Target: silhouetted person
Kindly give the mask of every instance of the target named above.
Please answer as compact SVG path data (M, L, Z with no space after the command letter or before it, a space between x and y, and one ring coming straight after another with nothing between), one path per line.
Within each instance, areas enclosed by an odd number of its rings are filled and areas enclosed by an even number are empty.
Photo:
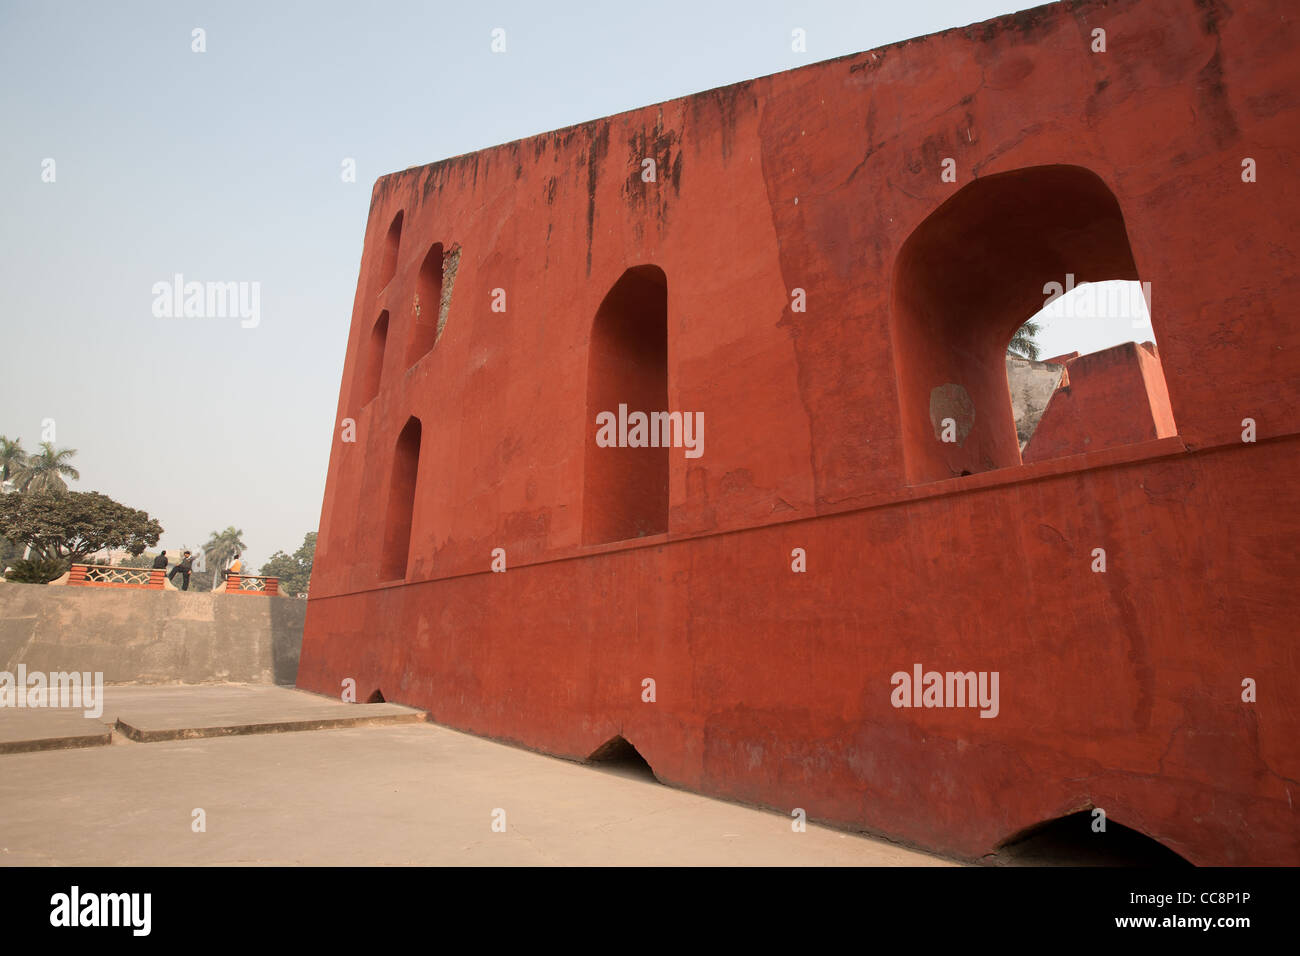
M169 579L174 580L176 574L181 573L183 582L181 589L187 592L194 559L190 551L186 550L183 555L182 559L172 570L169 575Z
M165 570L167 568L168 562L165 551L160 553L154 560L152 568Z

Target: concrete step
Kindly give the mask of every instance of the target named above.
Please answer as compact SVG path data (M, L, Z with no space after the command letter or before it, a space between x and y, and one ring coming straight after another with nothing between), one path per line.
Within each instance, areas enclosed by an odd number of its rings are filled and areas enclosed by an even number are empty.
M391 703L356 704L276 685L224 684L220 685L109 685L104 688L102 714L88 718L81 709L24 708L0 707L0 755L99 746L125 740L137 743L418 723L427 721L425 712Z
M112 728L101 720L86 717L81 710L64 710L37 708L7 708L0 710L0 755L101 746L111 744Z
M183 726L174 721L158 720L125 715L118 718L115 729L131 741L141 743L240 735L295 732L366 726L382 726L425 722L426 715L422 712L387 704L352 705L349 709L359 712L345 716L330 716L300 717L277 720L242 723L222 723L199 726Z

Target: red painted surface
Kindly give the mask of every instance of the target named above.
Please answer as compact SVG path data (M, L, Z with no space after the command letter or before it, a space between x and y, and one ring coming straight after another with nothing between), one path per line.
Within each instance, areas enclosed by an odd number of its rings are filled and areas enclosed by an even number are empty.
M1057 361L1066 366L1067 374L1053 396L1022 455L1023 462L1039 461L1122 445L1176 436L1177 431L1156 346L1131 342L1091 354Z
M224 593L230 594L279 596L278 577L247 575L241 575L237 573L227 573L226 580L226 589ZM245 581L255 582L260 580L263 584L261 588L244 584Z
M426 707L437 722L580 759L621 733L667 782L975 858L1026 827L1093 805L1198 863L1300 864L1296 619L1300 510L1295 503L1300 375L1297 255L1300 35L1288 2L1147 1L1055 5L658 105L385 177L375 185L344 373L298 683L334 695L351 676L359 694ZM1042 305L1042 286L1070 274L1149 281L1176 436L1021 465L1000 361L1006 336ZM593 398L617 397L619 349L596 318L628 270L654 266L665 278L667 407L705 414L703 457L667 452L667 531L596 544L657 487L652 470L626 462L644 449L594 449ZM891 706L892 673L924 669L1000 672L1000 713ZM422 425L404 579L385 581L386 525L404 493L399 437L414 416ZM437 245L460 256L439 291L449 307L438 342L408 365L426 308L420 268ZM930 402L940 386L961 386L970 400L965 442L939 447ZM651 395L649 365L623 373L628 394ZM1241 160L1255 158L1260 181L1241 182ZM1258 702L1241 701L1242 679L1258 681ZM1107 30L1107 53L1088 49L1096 27ZM807 573L791 572L793 548L806 549ZM956 159L957 183L941 181L943 158ZM494 548L505 549L507 572L489 572ZM1245 417L1257 422L1258 443L1241 442ZM656 159L657 182L642 182L643 158ZM1107 572L1092 572L1094 548L1107 550ZM642 702L642 679L656 680L656 702ZM646 490L620 502L619 490L638 480ZM379 353L373 328L389 315Z
M160 569L147 569L147 582L137 583L126 581L113 581L95 580L88 577L92 567L112 567L106 565L100 566L78 563L74 563L70 565L67 586L79 586L160 590L164 589L165 571ZM135 572L132 577L144 577L143 573Z

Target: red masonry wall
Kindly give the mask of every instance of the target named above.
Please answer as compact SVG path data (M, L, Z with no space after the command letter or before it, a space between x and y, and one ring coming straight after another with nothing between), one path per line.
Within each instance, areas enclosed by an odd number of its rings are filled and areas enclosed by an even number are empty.
M331 695L351 676L359 692L426 708L439 723L577 759L621 733L667 782L975 859L1032 825L1094 806L1199 864L1300 864L1297 617L1297 425L1300 397L1297 151L1300 147L1300 28L1286 0L1233 4L1204 0L1098 1L1049 6L602 119L381 178L374 190L340 396L298 684ZM1022 465L1000 361L1006 338L1068 271L1082 281L1129 277L1152 282L1157 337L1177 435ZM589 465L596 431L589 404L597 311L628 270L654 266L666 279L668 409L704 413L704 454L668 450L668 531L585 545L584 524L611 513L610 466ZM891 706L891 674L932 669L1000 673L1000 711ZM384 549L399 435L413 416L422 425L405 578L383 581ZM437 344L424 353L432 284L420 267L442 246ZM940 441L943 418L960 418L958 443ZM1243 159L1256 161L1257 182L1242 182ZM1091 52L1095 29L1106 30L1106 53ZM499 547L509 570L489 570ZM1241 441L1249 417L1259 440Z

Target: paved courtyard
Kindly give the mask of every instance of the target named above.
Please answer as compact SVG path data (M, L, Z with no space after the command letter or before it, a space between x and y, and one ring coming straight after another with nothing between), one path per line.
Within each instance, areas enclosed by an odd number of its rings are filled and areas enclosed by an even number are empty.
M790 817L731 804L660 785L632 766L585 766L507 746L424 722L422 713L394 704L350 705L289 688L252 685L108 686L102 715L91 719L69 711L0 709L0 865L771 865L944 866L952 862L899 846L810 824L804 833L792 832ZM47 750L14 752L37 741ZM199 809L205 830L194 830Z

